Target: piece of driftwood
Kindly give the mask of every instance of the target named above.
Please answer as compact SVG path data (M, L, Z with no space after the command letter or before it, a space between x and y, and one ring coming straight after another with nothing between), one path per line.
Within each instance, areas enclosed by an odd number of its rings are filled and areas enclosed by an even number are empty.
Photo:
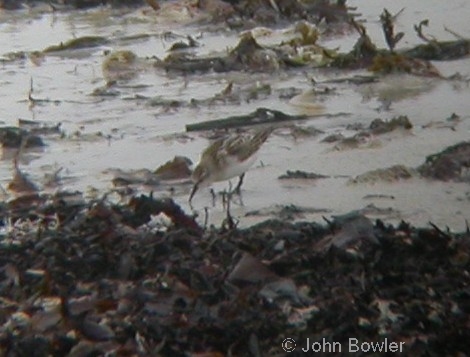
M297 120L301 120L314 117L315 116L299 115L292 115L286 114L280 111L264 108L257 108L254 112L244 115L232 116L222 119L212 120L186 125L186 132L196 131L218 129L223 129L263 124L272 124L285 121Z

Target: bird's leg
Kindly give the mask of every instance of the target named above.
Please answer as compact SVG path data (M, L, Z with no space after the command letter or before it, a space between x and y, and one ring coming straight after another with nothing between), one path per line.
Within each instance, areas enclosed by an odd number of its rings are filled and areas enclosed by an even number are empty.
M208 229L207 228L208 221L209 217L209 212L207 207L204 207L205 216L204 221L204 230Z
M227 193L228 199L227 198L226 214L226 218L225 222L227 223L228 227L229 230L233 230L236 226L236 225L232 216L231 217L230 208L230 203L232 196L232 192L231 190Z
M227 203L228 195L227 191L224 188L224 191L222 193L222 203L224 210L225 208Z
M194 195L198 189L198 187L200 183L198 182L196 182L193 187L189 197L189 203L191 204L192 199Z
M232 190L229 190L227 193L227 207L229 207L230 202L232 199L232 194L233 194Z
M216 199L216 195L213 188L211 188L210 191L212 199L212 206L215 207Z
M243 173L243 174L239 176L239 181L233 192L239 195L240 195L241 187L243 183L243 178L244 180L245 173Z

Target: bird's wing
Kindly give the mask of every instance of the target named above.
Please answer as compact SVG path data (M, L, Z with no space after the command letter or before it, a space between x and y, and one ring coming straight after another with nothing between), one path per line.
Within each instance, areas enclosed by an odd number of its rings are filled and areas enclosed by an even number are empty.
M251 137L247 137L239 136L227 139L224 144L224 147L228 154L235 156L241 161L245 161L259 150L262 145L267 139L273 130L272 128L267 128L261 130L257 132Z
M201 160L205 158L209 158L214 157L219 153L220 149L224 143L225 138L220 138L215 141L209 146L205 149L201 155Z
M232 136L228 138L224 141L223 149L230 155L235 155L241 146L243 146L246 141L245 137L241 135L235 135L237 136Z
M226 159L226 154L227 156L226 150L222 147L224 146L225 138L220 138L213 142L210 146L205 149L201 155L200 162L204 162L206 166L213 167L218 167L222 166Z
M273 129L271 128L267 128L259 131L252 136L235 135L218 139L214 142L206 149L204 151L201 156L201 160L212 163L216 166L222 166L227 161L228 157L234 157L242 162L246 160L256 153L269 136Z

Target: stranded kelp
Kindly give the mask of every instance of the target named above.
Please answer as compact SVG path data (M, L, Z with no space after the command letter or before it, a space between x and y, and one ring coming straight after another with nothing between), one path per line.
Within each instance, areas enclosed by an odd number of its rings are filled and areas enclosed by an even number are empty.
M453 181L470 182L470 142L462 142L447 148L441 152L431 155L427 157L425 163L418 167L418 171L425 177L431 178L444 181L455 180Z
M7 127L0 127L0 143L3 148L14 148L18 149L22 144L25 148L42 147L45 145L41 137L32 132L23 129L18 127L13 127L9 126Z
M412 57L427 60L435 60L440 61L458 59L466 56L470 54L470 40L458 35L447 29L446 30L456 36L458 40L450 41L439 41L434 38L424 34L422 28L429 25L429 20L422 20L419 24L414 26L414 28L420 38L426 43L415 47L415 48L405 51L405 54Z
M324 21L330 24L337 22L346 22L354 16L350 12L351 8L347 8L345 0L326 1L322 0L307 0L301 1L279 0L237 0L233 1L229 1L233 6L235 13L241 17L241 21L237 21L236 17L232 17L229 22L233 27L238 26L242 27L247 25L247 20L258 23L271 24L284 20L308 20L316 23Z
M33 6L37 4L45 3L49 5L51 11L56 11L64 9L83 9L101 6L105 5L120 6L140 6L146 3L150 3L150 0L84 0L62 1L31 0L26 0L22 1L16 0L2 0L0 3L0 9L15 10L23 9L27 7Z
M161 67L168 71L197 72L206 72L211 70L217 72L224 72L240 70L259 71L275 71L282 65L276 53L270 49L260 46L253 37L250 31L241 36L239 44L225 56L221 56L201 58L193 57L185 52L172 52L161 62L156 64L157 67Z
M149 186L158 186L164 181L177 183L178 182L190 181L192 161L188 158L183 156L175 156L173 160L167 162L156 169L153 172L147 169L131 170L123 170L118 168L114 169L109 169L104 173L110 173L114 176L112 180L114 186L144 185Z
M256 41L252 31L242 33L238 44L226 54L208 57L198 57L186 52L175 51L171 53L163 60L156 63L156 67L162 68L168 71L175 71L191 73L212 71L217 72L242 71L257 72L272 72L293 67L300 67L309 65L317 67L329 63L335 55L335 51L328 49L316 44L319 34L313 24L301 20L294 27L294 35L292 39L273 46L262 46Z
M427 19L414 27L420 38L428 43L424 45L419 45L410 49L397 50L396 46L404 36L403 32L395 33L393 21L399 14L393 16L385 9L380 17L385 39L388 49L379 49L371 40L367 34L364 26L352 20L351 22L356 29L360 36L351 52L339 55L332 61L331 65L335 67L354 69L352 68L367 68L374 72L382 73L403 72L417 75L433 77L441 77L440 72L428 61L433 60L445 60L461 58L468 55L470 52L469 40L460 37L457 41L446 41L442 42L435 39L430 39L422 34L422 27L428 24Z
M202 232L190 217L169 200L158 200L148 196L135 197L127 204L109 204L105 199L93 202L77 200L74 195L61 195L49 197L21 211L11 205L2 206L3 227L0 243L0 326L0 351L3 356L82 356L99 355L178 356L205 356L286 355L281 344L287 336L297 341L297 352L308 349L306 340L338 342L334 355L344 355L350 338L363 342L393 341L401 345L403 353L413 355L457 355L466 352L469 335L470 233L456 234L437 228L417 229L403 223L397 228L374 222L357 213L336 217L326 225L305 222L294 224L273 220L242 230ZM165 227L151 226L151 217L160 213L167 215L173 223Z
M205 130L234 128L238 127L265 124L273 124L290 121L306 119L307 115L290 115L280 111L266 108L257 108L255 111L248 114L243 115L231 116L227 118L207 121L194 124L190 124L186 125L186 131L190 132L193 131Z
M44 53L52 54L53 53L59 53L63 51L83 49L92 48L105 45L110 42L106 38L98 36L83 36L85 37L80 37L69 40L65 42L61 42L61 43L57 45L53 45L48 47L43 50Z
M463 38L452 42L441 42L427 39L422 33L421 28L423 24L414 27L421 37L429 43L409 49L397 49L397 45L404 36L403 32L395 33L393 21L398 14L393 16L385 9L380 18L388 49L379 48L369 37L364 26L350 17L346 23L356 29L360 37L349 53L339 53L335 50L318 45L317 41L321 35L321 31L316 27L316 21L309 22L302 18L293 27L294 38L275 45L265 46L260 45L255 37L255 29L242 33L238 44L226 54L208 57L198 57L186 51L174 51L155 65L169 71L178 71L191 73L213 71L218 72L239 71L262 72L272 72L293 67L302 67L306 66L321 67L328 66L346 69L366 68L373 72L380 73L394 73L398 72L430 77L441 77L440 73L428 60L435 59L442 60L460 58L469 54L469 41Z
M423 164L415 168L408 167L404 165L395 165L390 167L369 171L357 176L349 181L352 183L371 183L379 181L394 182L405 179L418 178L418 177L442 181L470 182L470 142L462 142L444 149L438 153L428 156Z
M346 150L361 148L371 148L381 146L380 136L395 131L401 131L404 133L409 132L413 127L413 126L408 117L403 115L391 118L389 121L378 118L374 119L366 129L362 125L354 124L349 125L346 129L357 131L354 135L345 137L342 133L337 133L331 134L322 139L322 142L327 143L335 143L334 150Z

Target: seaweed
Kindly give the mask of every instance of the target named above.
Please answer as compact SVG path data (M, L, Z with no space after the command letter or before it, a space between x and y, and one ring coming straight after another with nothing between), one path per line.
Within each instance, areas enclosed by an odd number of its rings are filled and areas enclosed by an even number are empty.
M150 196L136 196L129 203L111 204L104 198L97 201L75 201L72 196L62 194L37 200L25 210L19 211L10 204L2 208L2 217L15 217L0 242L0 350L3 355L97 355L117 353L126 355L211 356L261 354L286 355L283 343L287 336L297 342L296 354L305 348L305 341L334 341L346 348L350 340L382 342L384 338L401 344L403 354L463 354L467 349L469 315L468 292L470 261L469 232L456 234L431 223L429 228L415 228L404 222L395 227L380 221L373 222L356 211L327 220L327 224L270 220L246 229L233 227L201 231L172 201L155 199ZM160 212L172 216L173 224L165 229L145 230L151 216ZM337 350L330 355L343 355Z

